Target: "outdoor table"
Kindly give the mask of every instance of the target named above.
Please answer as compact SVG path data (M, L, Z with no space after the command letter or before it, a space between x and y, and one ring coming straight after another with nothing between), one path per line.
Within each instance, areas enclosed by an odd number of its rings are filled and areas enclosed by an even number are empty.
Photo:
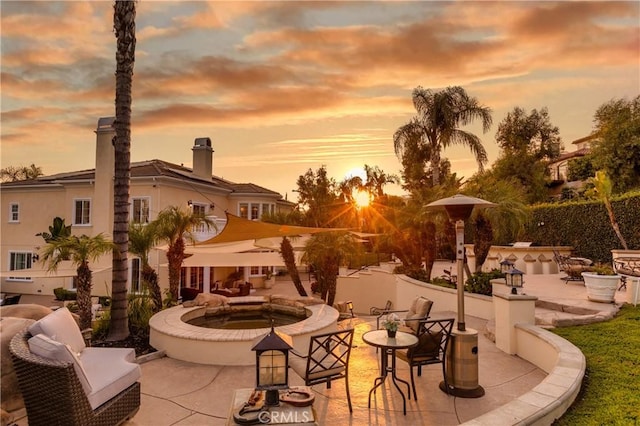
M396 372L396 360L395 353L397 349L403 349L412 347L418 344L418 337L409 333L398 331L396 333L396 337L392 338L388 337L386 330L376 330L365 333L362 337L363 341L368 344L375 347L380 348L381 360L381 375L374 380L374 386L369 393L368 407L370 408L371 404L371 396L385 381L389 373L391 373L393 383L402 396L403 402L403 412L406 416L406 399L404 394L397 382L399 381L403 383L407 386L408 390L407 394L409 399L411 394L410 386L408 382L397 377ZM391 363L389 366L389 357L391 357Z

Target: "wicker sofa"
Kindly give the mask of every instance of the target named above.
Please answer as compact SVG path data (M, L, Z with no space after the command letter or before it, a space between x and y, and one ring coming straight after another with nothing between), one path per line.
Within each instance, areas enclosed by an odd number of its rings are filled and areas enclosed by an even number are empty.
M35 334L33 325L12 337L9 347L20 390L23 396L30 426L47 425L75 425L79 426L108 425L119 425L136 414L140 405L140 385L137 380L140 376L140 368L135 362L135 354L132 349L120 348L85 348L79 353L69 344L61 344L54 341L43 333ZM42 348L54 348L60 349L58 353L65 351L77 360L75 361L59 357L42 356ZM68 329L60 332L59 338L63 340Z

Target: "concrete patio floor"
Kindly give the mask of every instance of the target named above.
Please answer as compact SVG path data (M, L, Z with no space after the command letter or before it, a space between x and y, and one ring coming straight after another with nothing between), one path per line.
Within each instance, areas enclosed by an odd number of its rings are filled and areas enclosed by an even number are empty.
M359 314L369 308L355 305L356 319L341 322L343 326L355 326L355 334L349 372L353 414L349 414L343 380L335 381L330 390L320 384L313 387L315 398L314 408L319 425L455 425L466 422L503 405L532 389L547 376L544 372L527 361L498 350L493 342L486 337L487 321L467 316L467 327L478 330L479 366L479 384L485 389L485 396L475 399L454 397L441 392L438 385L442 378L441 365L425 366L421 377L416 377L418 401L407 401L407 416L403 415L401 398L396 388L388 380L372 399L371 408L367 408L368 394L379 371L379 356L373 348L362 341L362 334L375 327L375 317ZM234 389L254 387L255 382L255 367L213 366L190 363L163 357L142 363L142 400L140 409L134 418L126 422L126 426L199 425L227 425ZM616 293L616 304L588 302L584 285L578 282L563 283L561 274L551 275L525 275L524 293L538 297L544 307L536 308L536 322L542 325L552 324L554 320L585 322L585 312L601 312L590 316L590 321L600 320L615 313L625 298L624 290ZM271 290L258 289L256 293L296 294L291 281L278 281ZM409 380L409 369L404 362L398 360L398 377ZM295 373L290 372L290 386L303 385L302 381ZM435 305L431 315L456 317L455 312L439 312ZM434 276L451 263L439 262L434 272ZM27 426L25 417L17 421L18 426Z

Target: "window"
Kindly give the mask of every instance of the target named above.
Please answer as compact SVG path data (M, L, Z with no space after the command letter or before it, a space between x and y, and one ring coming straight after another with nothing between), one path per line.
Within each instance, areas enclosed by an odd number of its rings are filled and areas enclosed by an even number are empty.
M9 217L9 222L18 222L19 220L19 204L17 203L10 203L9 210L10 208Z
M32 268L32 252L10 252L10 256L9 271L16 271L28 269ZM29 277L9 277L10 280L30 281L32 279Z
M75 199L74 225L90 225L91 221L90 220L90 205L91 203L89 199L80 199L76 200Z
M132 198L132 222L139 224L146 224L150 222L149 213L149 197L145 197L141 198Z
M258 266L251 266L250 271L250 275L260 275L260 267Z
M193 288L202 289L204 280L204 267L190 267L190 283L189 287Z
M203 204L197 204L193 203L191 207L194 215L200 216L204 217L205 215L206 206ZM195 226L194 227L192 231L201 233L206 232L207 229L205 223L201 223Z
M131 263L131 293L138 293L142 291L141 264L141 260L138 258L132 258Z
M238 215L242 218L254 220L259 220L263 215L268 214L273 214L275 211L275 204L267 203L240 203Z
M241 203L239 206L239 215L241 218L248 219L249 204L247 203Z

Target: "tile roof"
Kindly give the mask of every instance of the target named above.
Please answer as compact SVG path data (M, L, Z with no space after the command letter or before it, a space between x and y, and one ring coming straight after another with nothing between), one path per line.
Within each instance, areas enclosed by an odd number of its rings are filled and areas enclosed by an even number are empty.
M281 195L279 193L252 183L236 183L214 176L210 180L204 179L193 174L192 169L179 165L160 160L156 159L131 163L131 178L138 178L165 177L177 179L192 183L197 182L211 185L215 187L232 193ZM67 172L46 176L42 176L35 179L2 183L3 188L23 187L45 185L62 184L66 182L90 180L95 179L95 169L90 169L72 172Z

